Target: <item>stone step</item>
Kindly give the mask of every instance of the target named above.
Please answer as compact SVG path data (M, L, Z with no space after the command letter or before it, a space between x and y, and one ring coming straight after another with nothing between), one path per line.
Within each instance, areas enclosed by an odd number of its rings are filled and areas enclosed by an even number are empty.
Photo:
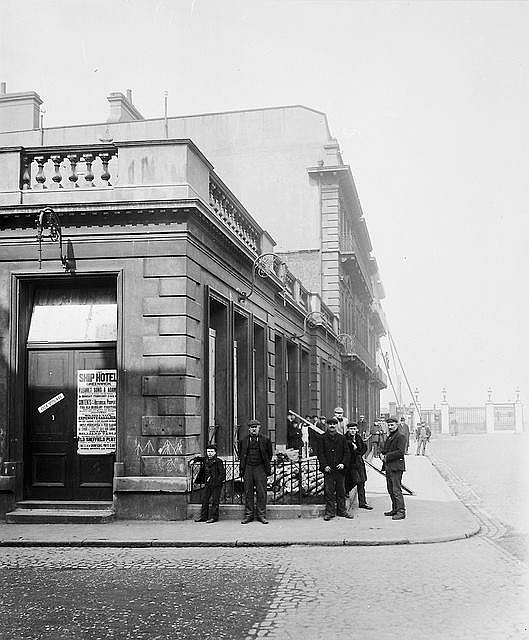
M325 505L321 504L304 504L302 505L267 505L266 511L268 519L273 520L284 519L307 518L317 518L323 516ZM229 505L221 504L219 508L219 519L234 520L242 519L244 512L244 508L242 504ZM187 519L194 519L199 516L201 509L201 504L188 504L187 509Z
M16 503L16 507L22 509L42 509L65 510L82 510L86 509L93 510L111 510L113 505L112 501L61 501L39 500L24 500Z
M86 524L97 523L102 524L112 521L114 514L113 510L109 509L52 509L40 508L36 509L20 508L6 514L6 522L9 524Z

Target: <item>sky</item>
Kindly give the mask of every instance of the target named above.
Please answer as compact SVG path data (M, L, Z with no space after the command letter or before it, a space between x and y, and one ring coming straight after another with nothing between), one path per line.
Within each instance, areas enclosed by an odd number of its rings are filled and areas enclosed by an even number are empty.
M9 92L35 90L45 101L45 127L107 120L107 94L132 88L136 106L147 119L163 116L163 93L167 90L170 116L301 103L327 113L332 134L338 139L345 162L351 166L386 293L383 305L391 332L412 388L417 388L424 408L440 403L444 386L451 405L483 405L489 386L496 401L513 401L518 386L529 418L529 331L523 330L529 311L527 278L529 269L529 74L529 2L362 2L323 0L230 0L93 0L89 3L72 0L1 0L0 5L0 77ZM389 390L382 395L382 404L393 398Z

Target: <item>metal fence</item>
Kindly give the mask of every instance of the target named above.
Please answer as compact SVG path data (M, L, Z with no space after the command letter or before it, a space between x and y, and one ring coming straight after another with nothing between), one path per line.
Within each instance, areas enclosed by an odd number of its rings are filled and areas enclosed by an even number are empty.
M494 431L511 430L515 429L515 405L507 402L506 404L494 406Z
M471 433L486 433L486 412L485 407L451 407L449 412L450 422L450 433L456 434Z
M296 459L285 454L279 454L272 462L272 473L267 480L268 504L318 504L324 502L324 474L319 469L317 457L300 458ZM239 473L239 461L234 458L223 458L226 470L226 479L221 494L220 500L221 504L240 504L244 503L243 481ZM200 503L202 485L195 482L201 464L192 462L191 466L190 481L190 503Z

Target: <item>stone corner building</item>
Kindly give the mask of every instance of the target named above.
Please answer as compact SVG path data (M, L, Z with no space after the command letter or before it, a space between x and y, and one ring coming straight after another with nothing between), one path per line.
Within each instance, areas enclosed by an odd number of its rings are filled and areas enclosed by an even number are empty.
M0 492L0 512L5 513L22 500L77 501L112 501L117 518L184 519L190 490L190 459L203 451L207 442L216 442L220 456L231 457L248 420L256 417L276 445L286 444L286 418L289 408L302 414L331 414L335 404L342 404L350 418L363 414L371 421L379 409L379 392L386 380L377 363L378 340L385 328L379 300L384 294L349 167L343 165L336 142L330 138L324 114L298 107L144 121L129 93L109 95L111 113L107 123L39 130L39 96L34 93L0 93Z

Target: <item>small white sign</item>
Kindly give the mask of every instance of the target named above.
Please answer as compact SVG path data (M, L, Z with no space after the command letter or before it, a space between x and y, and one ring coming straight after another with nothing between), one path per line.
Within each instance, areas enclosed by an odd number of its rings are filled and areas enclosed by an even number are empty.
M52 398L42 405L37 409L39 413L42 413L52 406L59 402L60 401L65 398L64 394L63 393L59 393L59 394Z

